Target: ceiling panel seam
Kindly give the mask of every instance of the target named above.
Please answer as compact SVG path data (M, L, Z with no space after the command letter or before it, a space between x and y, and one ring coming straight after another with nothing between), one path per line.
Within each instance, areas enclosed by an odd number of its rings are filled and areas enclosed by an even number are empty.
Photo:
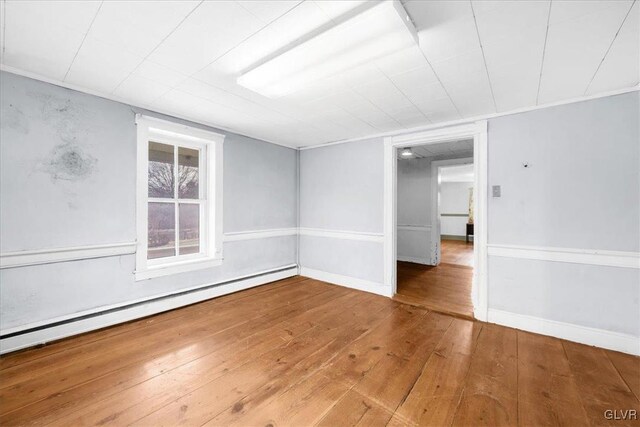
M432 122L424 112L405 94L403 90L399 88L391 78L382 70L376 65L376 67L387 79L405 98L409 103L415 107L426 120L430 123L432 123Z
M111 93L115 93L118 89L127 79L133 75L151 54L153 54L173 33L194 13L204 2L204 0L201 0L189 13L185 15L183 19L153 48L125 78L121 80ZM158 98L170 91L170 89L158 96Z
M598 65L587 86L583 94L586 95L589 89L601 67L610 51L626 21L630 14L637 1L638 0L634 0L631 5L614 36L605 53Z
M539 105L539 97L540 91L543 72L547 43L549 30L549 26L553 1L554 0L550 0L547 21L545 34L545 38L543 48L541 63L539 75L538 87L537 88L535 105Z
M86 32L85 33L79 46L75 53L63 78L63 81L65 81L83 45L101 9L103 5L104 1L101 1ZM6 0L5 3L6 5Z
M478 28L478 26L474 8L473 6L473 2L470 0L469 1L474 21L474 24L479 43L484 65L484 67L488 81L493 103L494 107L494 112L498 112L494 93L489 72L487 67L485 54L482 42Z

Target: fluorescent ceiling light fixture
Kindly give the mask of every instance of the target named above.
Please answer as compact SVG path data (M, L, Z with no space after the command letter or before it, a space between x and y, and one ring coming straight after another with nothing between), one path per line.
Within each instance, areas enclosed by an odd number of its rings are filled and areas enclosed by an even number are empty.
M413 156L412 150L409 148L404 148L401 153L401 156L404 157L409 157Z
M280 52L239 77L236 82L242 86L268 97L277 98L307 87L320 80L418 44L417 32L403 7L398 0L385 1L365 4L366 10L360 8L344 17L336 24L311 36L288 49Z

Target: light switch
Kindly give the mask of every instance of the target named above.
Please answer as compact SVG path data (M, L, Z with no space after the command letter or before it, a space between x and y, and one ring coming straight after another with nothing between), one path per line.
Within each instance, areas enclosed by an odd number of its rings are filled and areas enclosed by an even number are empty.
M493 186L492 187L492 196L495 197L501 197L501 186L499 185L495 185Z

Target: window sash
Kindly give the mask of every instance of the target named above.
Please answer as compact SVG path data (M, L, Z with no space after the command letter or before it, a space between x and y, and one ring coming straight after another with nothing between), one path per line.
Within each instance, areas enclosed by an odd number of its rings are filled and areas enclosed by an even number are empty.
M219 266L223 260L223 147L225 136L214 132L136 113L137 140L136 216L137 242L135 280L139 281L157 277ZM174 203L174 207L180 204L200 204L200 253L152 259L148 259L148 245L149 205L152 202ZM148 185L149 149L149 141L199 150L199 199L191 199L164 197L157 198L149 197ZM179 226L179 215L175 227Z
M207 218L206 179L201 179L208 176L207 166L205 165L206 153L206 147L200 144L177 142L172 138L163 136L158 137L154 136L148 139L147 143L154 142L173 146L173 198L151 197L147 196L147 217L149 203L172 203L174 207L174 251L175 255L149 259L149 248L147 239L147 265L152 266L162 265L189 260L207 257L209 253L206 238L209 228ZM180 204L190 204L199 205L198 227L199 253L180 255ZM180 171L179 156L180 148L186 148L198 151L198 199L179 198L180 182ZM149 178L147 169L147 182Z

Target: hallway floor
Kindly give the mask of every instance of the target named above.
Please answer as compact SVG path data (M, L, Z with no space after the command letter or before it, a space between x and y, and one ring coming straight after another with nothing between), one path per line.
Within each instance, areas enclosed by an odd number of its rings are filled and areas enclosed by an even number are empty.
M473 307L471 299L471 288L473 269L473 243L465 243L464 241L442 240L442 262L437 267L407 262L398 262L397 272L398 292L393 298L401 302L430 309L435 311L466 318L473 319Z

